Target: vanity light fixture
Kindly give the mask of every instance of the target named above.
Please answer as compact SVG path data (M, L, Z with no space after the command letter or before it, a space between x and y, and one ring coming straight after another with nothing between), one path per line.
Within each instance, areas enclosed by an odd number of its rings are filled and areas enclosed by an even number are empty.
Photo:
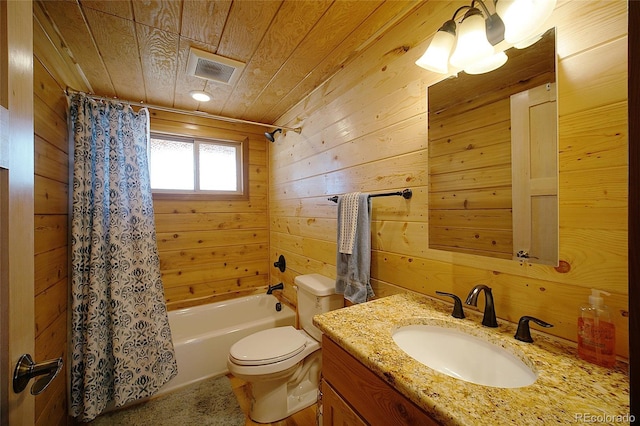
M207 93L203 91L191 91L190 94L193 99L200 102L207 102L211 100L211 96Z
M473 0L471 5L458 8L450 20L446 21L436 33L423 56L415 64L430 71L448 75L450 69L463 70L469 74L479 74L494 70L505 64L508 56L496 46L505 41L519 48L527 47L539 39L540 28L553 11L557 0L493 0L495 13L490 13L483 0ZM459 13L466 11L460 20Z

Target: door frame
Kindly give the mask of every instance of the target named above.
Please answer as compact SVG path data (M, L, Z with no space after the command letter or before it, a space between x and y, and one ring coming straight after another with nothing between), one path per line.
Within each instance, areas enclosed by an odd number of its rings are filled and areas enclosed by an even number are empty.
M640 424L640 123L638 119L640 115L640 56L637 50L640 46L640 0L628 0L628 120L629 132L628 137L629 153L628 232L629 330L630 403L631 413L636 419L634 423Z
M0 391L0 420L6 425L34 425L35 401L30 392L14 393L12 387L12 377L14 368L23 353L34 353L35 327L34 302L34 128L33 75L33 1L1 1L1 6L0 68L0 164L5 184L1 195L4 199L1 215L5 232L0 236L3 264L0 285L2 285L0 307L5 308L1 326L5 332L2 337L9 343L1 348L3 367L0 372L4 375Z

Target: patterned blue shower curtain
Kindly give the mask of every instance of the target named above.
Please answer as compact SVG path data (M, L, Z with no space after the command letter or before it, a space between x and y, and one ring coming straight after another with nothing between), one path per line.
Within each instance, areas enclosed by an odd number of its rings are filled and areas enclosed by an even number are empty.
M120 406L128 402L152 395L178 372L168 320L159 266L147 156L147 143L149 136L148 110L142 109L136 114L130 106L110 101L96 101L82 94L74 94L69 100L70 136L74 144L71 234L71 336L70 361L71 391L70 414L84 421L93 419L109 406Z

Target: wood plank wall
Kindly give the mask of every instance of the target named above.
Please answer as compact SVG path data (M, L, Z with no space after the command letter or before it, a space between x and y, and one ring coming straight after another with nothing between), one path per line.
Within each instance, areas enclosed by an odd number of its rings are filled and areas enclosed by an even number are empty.
M555 324L548 332L575 342L578 305L586 303L591 287L612 292L605 302L613 309L616 332L616 352L628 358L627 209L627 1L560 1L549 22L557 28L559 133L560 264L558 268L428 249L427 139L426 88L441 78L414 65L437 29L462 2L422 2L414 11L278 121L284 125L302 122L302 134L289 134L270 147L270 258L285 254L288 268L284 274L272 270L271 282L285 281L285 294L295 300L292 284L294 275L316 272L335 278L336 205L326 200L328 196L354 191L374 192L412 188L415 196L409 201L400 197L376 198L373 203L371 282L378 297L402 291L413 291L433 296L436 290L452 292L462 297L477 283L485 283L493 288L498 317L515 323L523 315L532 315Z
M67 392L66 387L67 355L67 309L69 289L68 270L68 215L69 159L67 118L67 102L63 92L67 84L81 84L75 70L62 56L58 55L55 46L62 45L43 14L38 2L34 4L34 82L35 204L34 208L35 218L35 312L36 336L34 360L41 361L63 356L64 368L46 391L35 398L35 425L67 425ZM83 85L76 88L84 89Z
M264 135L266 128L247 124L234 124L212 119L151 110L151 132L158 132L233 141L246 141L249 145L249 198L245 200L214 201L203 199L188 200L154 197L156 229L161 269L168 309L174 309L217 301L265 291L268 282L269 268L267 201L268 182L267 141Z

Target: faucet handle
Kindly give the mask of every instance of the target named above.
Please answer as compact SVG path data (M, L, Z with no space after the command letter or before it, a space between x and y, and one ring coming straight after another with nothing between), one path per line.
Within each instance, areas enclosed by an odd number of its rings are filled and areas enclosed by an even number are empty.
M455 294L438 291L437 290L435 294L445 296L452 297L454 302L454 306L453 310L452 315L455 318L464 319L465 315L463 309L461 299L457 296Z
M514 339L529 343L533 342L530 332L529 322L530 320L534 322L538 325L547 328L553 327L553 325L543 321L537 318L529 316L522 316L519 321L517 330Z

